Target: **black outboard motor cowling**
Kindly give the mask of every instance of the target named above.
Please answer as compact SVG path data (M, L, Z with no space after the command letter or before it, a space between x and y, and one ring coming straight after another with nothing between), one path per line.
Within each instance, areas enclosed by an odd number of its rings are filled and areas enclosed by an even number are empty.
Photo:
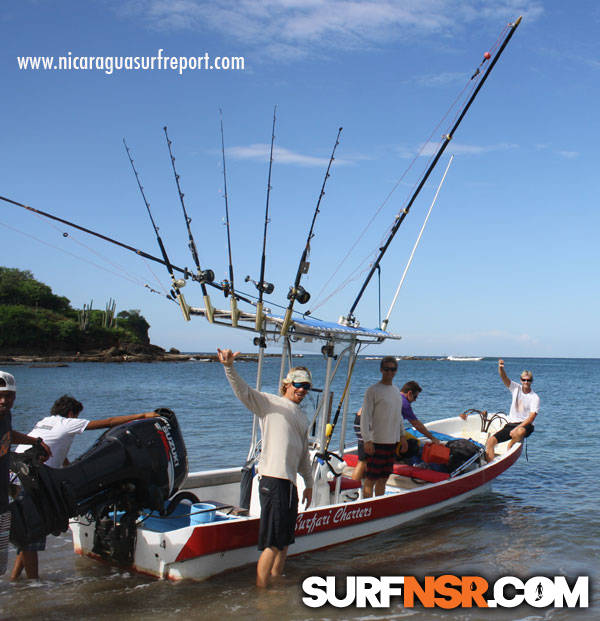
M176 416L170 409L162 408L156 411L160 417L137 420L107 430L88 451L67 467L54 469L39 463L35 448L20 454L11 454L11 469L17 473L25 490L24 494L8 506L12 514L10 539L15 545L20 546L37 540L48 534L58 534L68 529L69 518L89 512L97 521L110 510L123 511L132 519L144 508L164 513L165 501L178 491L188 472L186 449Z

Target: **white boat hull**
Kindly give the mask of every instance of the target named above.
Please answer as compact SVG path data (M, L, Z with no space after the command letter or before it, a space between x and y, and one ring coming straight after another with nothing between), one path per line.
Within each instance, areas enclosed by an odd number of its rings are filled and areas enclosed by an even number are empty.
M456 477L433 483L423 483L407 489L389 485L385 496L342 502L309 509L299 513L296 528L296 542L289 548L289 556L296 555L347 542L387 530L463 501L489 488L493 480L512 465L520 455L522 446L518 443L507 453L505 444L499 446L500 454L493 462ZM157 532L141 524L138 528L132 570L170 580L192 579L201 580L228 570L256 562L259 554L256 548L258 538L259 516L227 516L223 513L217 513L221 521ZM239 493L239 468L190 474L184 487L195 493L202 501L215 500L227 504L234 504L235 493ZM458 418L431 423L428 428L461 437L471 437L479 442L488 436L478 430L479 418L473 417L468 424ZM71 524L75 551L82 555L97 557L92 551L95 524L79 519ZM230 481L219 485L217 481ZM204 482L210 485L197 485Z

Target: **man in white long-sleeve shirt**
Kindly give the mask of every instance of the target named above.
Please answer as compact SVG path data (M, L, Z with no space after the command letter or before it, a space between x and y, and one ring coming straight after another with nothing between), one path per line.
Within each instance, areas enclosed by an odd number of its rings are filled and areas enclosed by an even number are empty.
M363 497L368 498L384 494L387 480L393 469L396 444L402 441L402 452L407 449L402 418L402 402L400 390L392 384L397 368L396 357L388 356L382 359L380 366L382 377L381 381L367 389L363 402L360 426L367 460L366 475L363 486Z
M257 567L257 586L264 587L268 585L270 577L282 575L289 544L293 543L298 507L298 497L295 482L298 473L303 477L305 484L303 499L307 508L311 503L313 483L308 445L308 420L300 404L310 389L312 381L309 371L303 367L296 367L290 370L280 388L281 396L260 392L251 388L237 373L232 364L240 352L233 353L230 349L218 350L218 359L224 366L226 376L237 398L261 420L262 448L258 465L261 517L258 548L261 552Z

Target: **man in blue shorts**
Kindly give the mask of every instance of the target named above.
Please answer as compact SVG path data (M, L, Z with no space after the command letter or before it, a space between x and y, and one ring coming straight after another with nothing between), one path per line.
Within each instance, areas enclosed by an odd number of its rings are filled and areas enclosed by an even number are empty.
M393 469L396 444L401 441L401 451L406 451L407 447L402 418L402 402L399 389L392 384L397 368L396 358L392 356L386 356L381 360L380 367L382 378L378 383L368 388L363 402L360 427L367 461L366 474L363 485L363 499L384 494L387 480Z

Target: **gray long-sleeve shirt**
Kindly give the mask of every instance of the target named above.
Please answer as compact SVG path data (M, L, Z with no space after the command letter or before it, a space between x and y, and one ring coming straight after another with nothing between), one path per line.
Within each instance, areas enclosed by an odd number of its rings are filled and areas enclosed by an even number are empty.
M394 444L400 440L404 432L404 427L402 417L402 401L399 389L393 385L386 385L380 382L368 388L365 394L360 423L363 442L372 442L380 444Z
M233 366L225 366L225 373L235 395L247 408L259 417L261 423L262 439L262 449L257 470L261 475L290 480L295 484L298 472L303 478L307 488L312 488L313 483L308 445L308 429L309 425L306 415L300 406L285 397L261 392L251 388L239 375Z

